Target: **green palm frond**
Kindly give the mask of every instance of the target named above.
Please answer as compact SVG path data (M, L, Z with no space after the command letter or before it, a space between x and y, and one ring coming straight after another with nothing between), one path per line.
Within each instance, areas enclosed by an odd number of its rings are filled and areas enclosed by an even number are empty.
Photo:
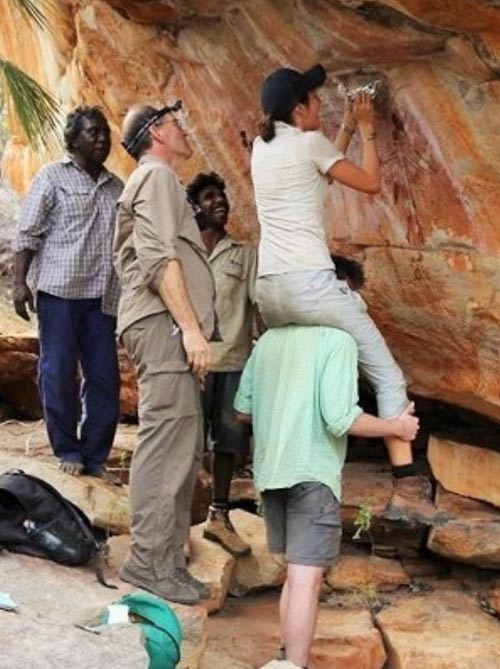
M33 79L8 60L0 56L0 80L4 90L5 97L9 101L22 129L31 145L35 147L41 145L47 147L60 141L60 121L58 101L46 90Z
M51 9L53 6L53 0L10 0L13 4L26 18L32 20L39 28L47 30L51 30L49 23L47 19L46 11Z

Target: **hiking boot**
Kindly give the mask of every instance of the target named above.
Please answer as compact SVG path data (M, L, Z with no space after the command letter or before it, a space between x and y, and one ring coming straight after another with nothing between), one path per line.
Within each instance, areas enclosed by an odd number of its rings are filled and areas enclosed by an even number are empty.
M179 582L188 584L196 590L200 599L210 599L211 595L210 588L206 584L199 580L194 577L186 568L179 567L175 569L175 577Z
M241 557L251 552L251 546L241 539L237 533L229 518L229 514L227 509L221 509L210 506L207 519L203 533L203 537L220 544L234 557Z
M401 478L394 478L392 496L383 514L383 518L391 521L416 522L425 525L441 525L449 521L449 516L446 512L438 511L432 500L432 489L429 480L422 476L409 476Z
M119 574L120 579L139 588L147 591L159 597L172 602L188 605L198 604L200 601L200 596L194 587L188 583L174 578L163 579L160 583L152 583L137 576L124 565Z

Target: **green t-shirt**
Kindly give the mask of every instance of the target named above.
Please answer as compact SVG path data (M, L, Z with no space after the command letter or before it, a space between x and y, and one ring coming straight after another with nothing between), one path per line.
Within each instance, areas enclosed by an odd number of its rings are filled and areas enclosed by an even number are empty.
M358 405L357 347L353 338L343 331L323 326L290 326L270 329L258 341L245 367L233 406L239 412L252 415L255 445L254 462L254 477L257 490L287 488L304 481L318 481L328 486L339 500L341 492L341 474L346 452L348 429L363 411Z

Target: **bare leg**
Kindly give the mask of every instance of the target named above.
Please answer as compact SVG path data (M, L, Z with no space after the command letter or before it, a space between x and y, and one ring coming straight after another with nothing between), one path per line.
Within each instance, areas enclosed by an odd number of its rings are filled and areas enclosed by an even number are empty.
M389 458L392 466L401 466L413 463L413 457L411 443L396 437L388 437L384 439Z
M284 633L284 644L286 648L286 659L299 667L307 666L311 646L316 625L319 594L324 571L322 567L288 564L287 579L288 592L285 596L288 600L283 627Z
M286 580L283 586L280 598L279 608L280 620L280 649L285 649L285 644L284 640L285 636L285 626L286 614L288 607L289 599L289 595L288 580Z

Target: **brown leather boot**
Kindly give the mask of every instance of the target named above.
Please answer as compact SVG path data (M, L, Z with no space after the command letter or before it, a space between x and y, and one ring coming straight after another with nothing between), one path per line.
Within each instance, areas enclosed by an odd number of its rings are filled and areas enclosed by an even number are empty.
M438 511L432 500L432 489L429 480L423 476L410 476L406 477L393 479L393 490L391 498L383 514L383 518L394 521L415 522L425 525L441 525L447 522L450 518L446 512Z
M210 506L207 519L202 537L220 544L234 557L241 557L251 552L251 546L244 541L237 533L229 518L228 510Z

